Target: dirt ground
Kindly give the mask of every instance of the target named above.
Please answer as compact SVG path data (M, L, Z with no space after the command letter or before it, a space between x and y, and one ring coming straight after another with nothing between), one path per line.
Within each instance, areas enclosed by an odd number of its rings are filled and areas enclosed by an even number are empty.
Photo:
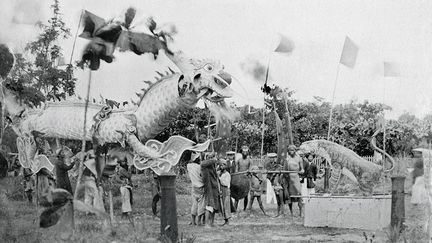
M94 216L85 215L80 212L76 218L76 229L73 235L67 239L63 234L68 230L58 225L45 229L38 228L38 222L36 206L23 201L2 200L0 216L1 242L158 242L160 231L160 219L152 217L151 208L151 198L148 181L138 179L139 185L135 190L132 223L126 219L122 219L120 213L120 202L118 196L114 200L115 216L115 221L112 228L105 222ZM315 242L387 242L390 237L390 231L386 229L371 231L352 229L344 229L323 227L319 228L303 227L303 218L298 217L299 209L295 207L293 218L290 216L275 218L276 212L276 205L266 203L264 206L269 216L264 216L259 209L256 201L251 215L242 211L231 219L229 226L217 226L213 228L207 228L189 225L190 198L187 193L189 188L186 180L178 180L177 187L177 199L178 231L181 242ZM407 228L404 235L408 242L423 242L425 235L422 229L426 218L424 206L414 206L409 203L409 194L406 198L406 222ZM219 214L216 219L216 225L224 223Z

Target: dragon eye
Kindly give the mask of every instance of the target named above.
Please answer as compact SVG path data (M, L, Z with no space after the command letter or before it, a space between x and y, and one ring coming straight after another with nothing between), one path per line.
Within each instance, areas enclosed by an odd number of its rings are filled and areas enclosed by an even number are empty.
M209 64L207 64L204 68L208 71L212 71L213 70L213 66Z

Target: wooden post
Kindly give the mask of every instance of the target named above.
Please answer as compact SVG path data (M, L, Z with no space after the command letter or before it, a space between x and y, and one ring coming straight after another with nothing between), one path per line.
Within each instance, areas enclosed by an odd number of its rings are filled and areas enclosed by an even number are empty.
M391 178L392 182L392 194L391 215L391 227L401 227L405 220L405 208L404 199L405 201L404 192L404 187L405 177L401 176L395 176Z
M261 137L261 141L260 158L264 157L263 156L264 150L264 138L265 130L264 132L265 126L265 112L266 108L264 104L264 107L262 111L263 112L262 117L262 126Z
M285 106L286 110L285 117L286 121L287 137L288 141L288 145L293 145L294 143L292 129L290 114L288 104L288 96L285 101Z
M334 84L332 99L330 112L329 121L329 125L327 137L327 140L330 141L330 137L332 125L332 121L334 105L335 93L336 91L338 78L339 74L340 67L340 63L339 61L337 68L336 76Z
M424 153L423 155L424 167L424 175L425 187L428 200L427 201L427 210L426 210L428 217L427 216L426 228L429 241L430 243L432 240L432 193L431 182L431 178L432 154L429 152L427 152L426 157ZM431 148L431 144L429 143L428 147L430 152Z
M161 229L161 234L166 236L173 242L177 242L178 234L177 217L176 204L175 183L176 175L173 173L164 173L159 176L161 189L161 224L160 231Z
M328 193L329 191L329 184L330 172L330 168L326 165L325 169L324 178L324 192Z

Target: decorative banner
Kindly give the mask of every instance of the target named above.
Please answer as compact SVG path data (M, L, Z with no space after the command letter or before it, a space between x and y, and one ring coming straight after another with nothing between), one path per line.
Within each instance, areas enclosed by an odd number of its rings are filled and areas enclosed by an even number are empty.
M384 62L384 77L399 77L400 75L400 65L399 67L398 63L392 62Z
M228 118L224 117L221 117L216 126L216 138L227 138L231 137L231 123Z
M141 32L134 32L129 29L135 15L136 11L134 8L129 8L125 15L125 19L123 22L115 21L107 21L100 17L87 11L85 11L83 15L84 23L84 29L80 37L91 40L84 49L81 62L80 60L79 65L82 69L85 63L89 63L90 70L98 70L100 65L100 59L110 64L114 59L113 53L114 53L116 47L119 47L120 51L131 51L138 55L146 53L154 54L153 55L156 60L159 50L164 50L167 54L174 55L168 48L167 43L167 38L172 40L172 36L176 33L174 27L169 31L158 30L158 33L155 32L156 22L152 21L150 25L147 26L152 34L148 34Z
M27 168L31 169L32 173L38 173L41 169L45 168L50 171L53 171L54 165L50 161L46 155L40 154L36 154L36 144L28 137L18 137L16 140L18 152L18 158L20 163L23 168Z
M227 139L231 137L231 123L229 119L223 116L222 116L217 123L216 128L216 138L221 138L220 140L214 141L213 147L216 152L220 155L225 156L227 151L228 151L228 144Z
M348 37L346 36L343 48L342 55L341 53L340 63L352 69L353 68L354 68L356 62L357 56L359 49L357 45Z

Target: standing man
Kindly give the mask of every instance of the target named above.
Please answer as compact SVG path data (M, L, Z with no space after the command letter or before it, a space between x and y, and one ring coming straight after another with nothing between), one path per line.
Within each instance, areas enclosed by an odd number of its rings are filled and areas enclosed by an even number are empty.
M267 177L271 183L272 186L276 196L277 206L277 213L276 217L280 216L281 215L285 215L284 210L283 189L282 185L281 184L282 175L279 173L269 173L268 172ZM272 153L268 155L269 160L267 164L266 165L266 170L275 171L279 171L283 169L283 167L281 164L277 163L277 155L276 153Z
M235 159L235 152L233 151L228 151L227 153L226 151L227 160L228 172L231 173L235 173L236 168Z
M69 191L73 196L73 190L72 192L71 184L69 178L68 171L74 167L76 161L72 161L73 154L71 149L65 146L63 146L56 152L57 161L55 164L57 188L61 188L66 190Z
M131 174L128 170L128 164L126 158L126 156L119 161L118 175L121 183L120 190L122 201L122 217L129 217L132 210L133 199L132 188Z
M219 162L219 166L220 174L219 178L221 191L222 195L222 201L224 206L223 209L224 211L222 212L224 219L225 223L221 226L227 225L229 224L229 220L231 217L231 204L230 187L231 177L229 171L228 171L230 167L228 165L227 161L223 159L222 158Z
M29 202L29 203L33 203L33 194L35 187L35 183L32 174L26 174L28 175L24 175L24 190L26 195Z
M241 151L242 157L236 161L236 172L240 172L249 170L251 166L251 160L249 156L249 150L248 146L244 145L243 147L242 145Z
M91 149L87 154L84 164L84 168L82 176L82 182L84 186L84 203L95 208L105 212L103 201L103 189L101 185L98 186L96 183L96 169L94 157L94 153Z
M317 167L313 162L314 158L315 158L314 154L310 153L306 154L305 153L305 158L303 158L303 163L304 173L300 175L301 178L302 196L310 196L310 194L315 194L315 183L317 176Z
M234 199L235 199L235 203L234 207L236 211L237 209L240 198L244 200L244 212L247 208L248 202L248 196L250 188L249 179L246 174L233 175L232 181L231 194ZM248 171L251 166L251 160L249 156L249 149L245 144L241 149L241 158L236 159L235 164L235 172L239 172Z
M200 153L192 153L190 163L187 164L187 169L189 177L191 181L192 187L191 194L192 198L191 215L191 225L202 225L203 218L204 214L205 203L204 196L204 187L203 180L201 172L200 159ZM198 218L198 223L196 222L196 218Z
M152 199L152 208L153 218L157 217L157 204L158 202L161 198L161 192L159 176L153 171L152 170L153 177L152 186L151 184Z
M287 181L288 189L288 195L289 193L288 203L291 214L293 217L292 204L293 202L297 202L300 212L300 216L302 216L301 188L300 181L299 172L300 174L304 173L303 165L303 161L300 156L296 152L296 145L288 145L288 155L286 160L284 164L284 170L291 171L294 172L283 175L286 183Z
M201 162L201 167L204 186L205 206L205 213L206 227L209 228L214 226L214 219L215 213L220 211L219 194L218 187L218 177L216 169L217 160L214 153L209 153L204 161Z

